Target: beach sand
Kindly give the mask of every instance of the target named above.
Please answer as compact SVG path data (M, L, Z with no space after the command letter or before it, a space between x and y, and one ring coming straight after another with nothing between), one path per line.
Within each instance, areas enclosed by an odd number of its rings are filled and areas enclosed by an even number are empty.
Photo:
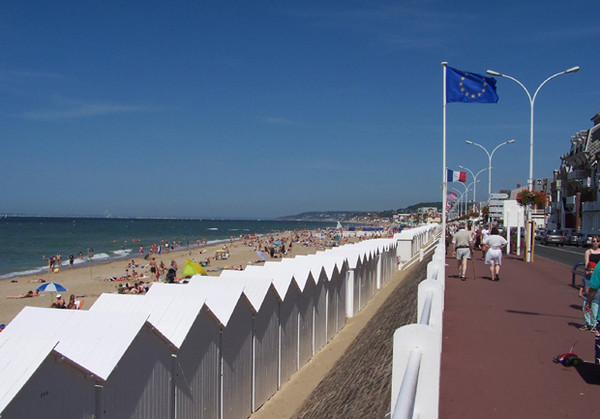
M118 285L127 282L131 284L137 280L122 281L109 281L108 278L122 276L133 258L139 267L136 271L145 278L138 279L148 283L155 282L150 272L149 260L138 257L70 269L67 261L58 273L49 273L24 276L0 281L0 324L7 324L26 306L49 307L53 300L52 292L42 292L38 297L15 299L9 299L5 297L22 295L40 286L39 279L55 282L67 288L67 292L62 292L63 299L68 303L71 293L83 302L82 310L89 308L102 293L116 293ZM210 256L210 264L205 268L209 276L218 276L225 267L245 268L248 264L263 265L255 250L255 245L248 240L241 239L219 244L172 251L170 253L154 254L158 266L162 260L168 269L173 259L178 264L178 278L184 268L186 259L193 259L200 262ZM314 253L319 250L324 250L327 240L316 239L316 232L303 231L297 232L289 231L258 238L262 245L266 244L267 238L272 236L276 240L288 240L297 234L300 238L299 242L294 242L292 250L282 257L287 258ZM226 246L230 255L227 260L214 260L216 251ZM358 241L358 238L350 236L342 239L341 244ZM268 260L281 260L269 257ZM304 243L310 238L311 243Z

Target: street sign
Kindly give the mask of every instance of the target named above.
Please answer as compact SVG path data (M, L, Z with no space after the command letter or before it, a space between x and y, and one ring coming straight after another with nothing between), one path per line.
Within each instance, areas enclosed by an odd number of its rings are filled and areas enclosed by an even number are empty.
M508 194L504 193L491 193L490 195L490 199L506 199L509 197Z
M497 207L489 207L490 214L491 213L493 212L502 214L504 209L503 207L499 207L495 206Z
M503 207L504 205L504 201L502 200L490 200L489 203L490 206L498 206Z

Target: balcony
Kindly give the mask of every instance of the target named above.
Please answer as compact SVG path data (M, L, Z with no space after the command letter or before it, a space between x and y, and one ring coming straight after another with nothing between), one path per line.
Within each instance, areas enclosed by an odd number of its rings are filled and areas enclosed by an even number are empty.
M580 170L576 170L567 173L567 180L582 180L587 178L590 177L590 169L578 169Z

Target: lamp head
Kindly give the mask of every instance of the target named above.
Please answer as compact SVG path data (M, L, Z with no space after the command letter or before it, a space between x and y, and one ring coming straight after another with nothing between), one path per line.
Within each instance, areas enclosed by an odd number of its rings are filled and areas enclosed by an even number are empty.
M492 70L487 69L486 74L490 75L495 76L501 77L502 75L502 74L496 71Z
M576 72L580 70L580 67L579 66L575 66L575 67L570 68L566 70L565 69L565 73L572 73Z
M465 143L470 145L473 144L473 141L467 140L465 140Z
M517 140L513 139L508 141L505 143L509 144L513 143Z

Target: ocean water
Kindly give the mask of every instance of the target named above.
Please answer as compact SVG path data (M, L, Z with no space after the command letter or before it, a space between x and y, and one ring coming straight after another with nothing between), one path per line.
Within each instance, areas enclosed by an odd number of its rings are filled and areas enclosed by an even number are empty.
M57 252L61 253L63 267L69 264L68 255L82 252L85 257L81 259L75 259L75 266L81 266L89 263L88 249L93 249L92 263L100 263L120 259L139 257L139 249L142 245L146 254L153 243L159 244L161 240L181 242L185 248L189 241L194 247L197 240L206 238L209 244L227 241L232 237L237 238L241 235L256 234L260 235L289 230L334 228L337 223L278 221L232 220L147 219L78 218L22 217L7 217L0 219L0 279L6 279L18 276L46 272L48 268L47 261L41 257L56 256Z

